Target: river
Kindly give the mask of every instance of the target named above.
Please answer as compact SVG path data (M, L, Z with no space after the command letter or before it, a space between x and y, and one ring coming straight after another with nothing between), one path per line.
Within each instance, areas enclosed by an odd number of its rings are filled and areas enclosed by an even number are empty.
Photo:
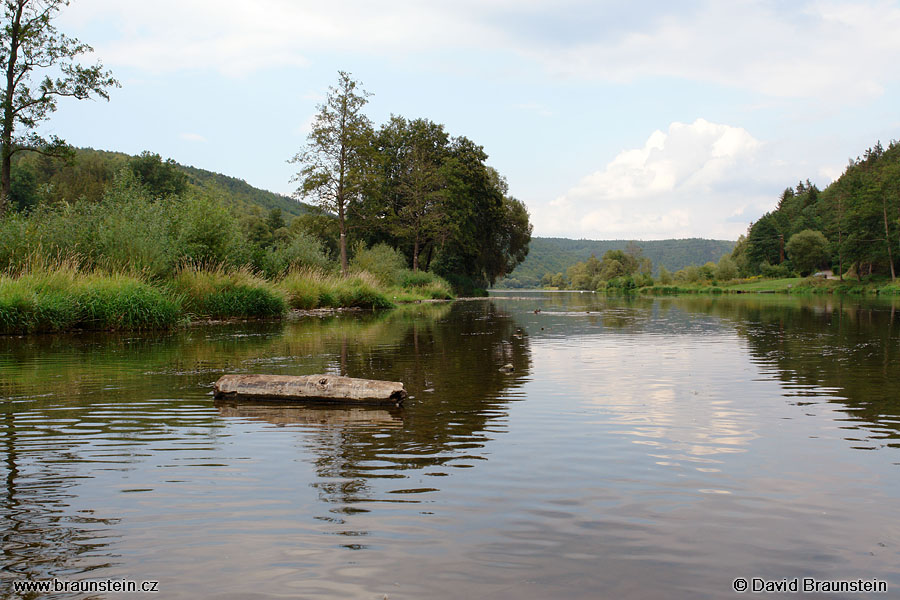
M0 338L1 553L0 598L19 598L12 584L23 581L158 581L159 598L437 598L732 598L736 578L776 581L797 579L877 581L900 591L900 318L896 303L827 297L747 296L611 299L597 294L501 292L489 299L407 307L388 312L338 314L295 321L199 326L168 333L89 334ZM403 381L411 397L402 409L331 409L213 401L211 385L223 373L324 373ZM49 593L40 598L105 598L125 595Z

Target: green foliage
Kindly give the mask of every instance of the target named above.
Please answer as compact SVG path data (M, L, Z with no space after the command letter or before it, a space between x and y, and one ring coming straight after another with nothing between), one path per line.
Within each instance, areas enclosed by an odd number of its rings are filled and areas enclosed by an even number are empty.
M791 271L788 265L784 264L771 265L764 261L760 266L760 270L762 275L769 278L785 278L790 277Z
M373 191L354 216L354 223L368 243L386 242L404 252L414 270L432 271L450 281L456 290L468 294L487 287L514 268L527 255L531 234L528 213L523 203L506 195L508 189L502 177L485 163L487 157L482 147L463 137L451 138L440 125L425 119L408 120L401 117L394 117L378 131Z
M132 158L129 162L129 168L135 177L153 198L162 198L181 195L187 190L187 175L179 169L177 163L171 158L163 161L160 155L145 150L139 156Z
M605 241L577 240L561 238L532 238L530 242L528 254L524 261L510 273L510 277L516 279L520 287L540 287L543 275L564 272L571 266L579 262L583 262L591 256L603 257L609 250L620 250L624 252L628 244L628 240L609 240ZM711 260L718 260L723 254L732 250L735 243L730 241L695 239L678 240L655 240L639 242L643 258L649 259L656 268L664 267L671 272L685 267L690 264L702 264ZM497 282L497 287L507 287L509 278Z
M715 268L714 273L715 278L721 281L729 281L738 277L739 272L734 260L728 255L723 255L720 259Z
M746 255L750 266L751 272L758 273L762 263L773 264L781 263L781 250L784 239L777 226L777 221L774 213L768 213L750 226L747 238L747 244Z
M366 248L364 243L360 241L354 249L354 255L350 265L353 271L365 271L375 276L382 285L389 286L399 285L401 281L408 271L407 266L407 260L403 253L383 243L376 244L370 248Z
M673 281L673 276L665 266L660 266L658 275L660 283L666 286L671 285Z
M229 260L240 237L237 220L231 212L217 199L208 194L198 194L186 198L174 206L178 218L174 223L176 228L175 245L175 254L178 261L186 260L195 263L210 264L223 263Z
M580 262L568 268L566 273L571 289L596 290L609 288L622 289L629 289L652 284L652 264L650 260L643 256L641 248L633 243L629 243L625 250L610 250L605 253L602 260L598 260L593 254L586 262Z
M47 119L56 110L58 98L65 97L84 99L95 97L109 99L108 88L120 85L100 63L87 67L76 62L77 58L92 51L90 46L59 32L53 23L62 7L68 4L68 0L6 0L3 4L3 22L0 28L0 63L6 76L6 83L0 90L0 106L3 112L2 125L0 132L0 217L6 212L11 192L11 160L13 155L22 151L36 150L47 155L67 155L68 150L64 142L55 136L46 139L35 131L39 124Z
M886 150L879 143L865 152L863 157L852 160L840 178L821 192L808 180L784 191L775 211L766 215L750 227L745 252L747 268L734 256L743 274L760 273L764 262L770 267L781 262L781 243L806 230L821 232L828 242L826 250L821 252L821 239L816 242L815 260L806 257L804 251L800 251L800 262L792 261L801 270L808 271L825 264L829 255L839 267L843 265L845 272L853 265L852 271L858 275L871 272L881 276L889 276L896 268L896 255L900 249L900 227L897 198L900 191L900 145L892 141Z
M808 229L792 235L786 246L786 250L792 262L802 275L808 275L821 266L827 264L829 257L828 249L829 245L828 241L821 232Z
M133 166L147 153L134 157L121 153L82 148L74 150L72 154L63 158L53 158L33 153L14 154L12 165L12 191L10 197L14 207L20 210L32 209L38 205L73 204L80 202L97 203L101 201L115 178L125 168L135 174ZM313 207L284 196L252 187L243 180L175 163L170 159L164 161L157 155L150 155L171 178L178 179L179 174L187 178L181 194L210 195L220 199L228 208L241 215L249 214L255 206L267 211L278 208L285 215L297 216L307 214ZM153 190L142 184L152 199L168 195ZM162 189L173 189L172 184L159 183ZM172 165L177 173L169 173L167 165ZM135 178L141 183L140 172Z
M328 307L355 307L375 309L380 308L390 308L394 306L393 302L379 287L378 281L371 275L364 273L356 274L350 277L341 277L309 269L303 269L289 273L278 285L285 293L290 307L298 309L310 309Z
M250 263L268 278L278 278L292 269L305 268L328 270L333 266L318 240L302 233L296 233L284 240L280 240L273 246L261 252L255 252Z

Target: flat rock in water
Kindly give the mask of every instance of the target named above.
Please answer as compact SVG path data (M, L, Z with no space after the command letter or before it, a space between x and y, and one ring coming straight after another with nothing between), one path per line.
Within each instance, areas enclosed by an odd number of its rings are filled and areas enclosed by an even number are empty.
M407 396L403 383L325 375L295 376L251 374L247 375L224 375L213 385L216 399L231 398L246 398L271 401L297 401L362 404L387 404L400 405Z

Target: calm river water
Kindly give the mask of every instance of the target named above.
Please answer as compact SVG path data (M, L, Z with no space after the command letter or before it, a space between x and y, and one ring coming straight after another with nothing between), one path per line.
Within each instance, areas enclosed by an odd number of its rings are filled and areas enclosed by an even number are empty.
M0 338L0 446L2 561L0 597L16 598L14 580L158 580L161 598L435 598L729 598L735 578L881 580L900 593L900 315L896 305L835 298L805 300L775 296L617 300L580 293L505 293L486 300L409 307L386 313L314 317L292 322L199 327L168 334L117 334ZM214 403L210 386L222 373L333 374L403 381L413 397L402 410L331 409ZM130 597L104 594L41 594L41 598ZM511 375L498 370L508 362L516 367Z

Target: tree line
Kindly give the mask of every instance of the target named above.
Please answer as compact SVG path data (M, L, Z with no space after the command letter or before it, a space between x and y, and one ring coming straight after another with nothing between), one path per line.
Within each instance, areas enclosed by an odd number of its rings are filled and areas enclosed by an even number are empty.
M593 255L585 261L576 263L563 272L546 272L540 282L540 286L549 288L615 292L620 291L626 292L659 284L665 286L676 284L702 284L714 282L727 282L738 277L739 273L736 265L729 255L723 255L717 263L708 261L701 266L691 264L672 272L663 265L659 265L657 276L653 277L653 261L645 255L642 247L632 240L626 246L624 250L609 250L603 254L602 259L598 259Z
M527 253L532 229L524 204L509 196L505 180L486 164L487 156L482 147L464 137L451 137L439 123L395 116L377 130L363 111L370 95L347 73L341 72L315 117L306 146L290 161L298 164L298 197L309 198L320 211L288 224L277 201L267 216L257 209L244 210L242 228L253 254L292 244L291 236L317 240L324 250L334 246L343 276L349 275L348 237L362 250L382 244L402 253L413 272L424 271L443 275L463 293L486 287L521 263ZM36 128L55 111L59 98L109 98L109 90L120 84L99 62L92 66L80 65L78 58L93 51L88 45L58 31L53 22L68 0L0 0L0 66L7 78L0 88L0 209L1 226L23 244L35 240L38 232L62 251L72 235L50 225L89 211L99 223L121 208L123 192L139 205L165 198L171 211L193 215L193 208L179 206L178 200L196 193L189 171L148 152L114 170L91 171L90 164L106 166L109 157L94 155L80 161L81 170L69 168L77 155L62 139L40 137ZM73 198L101 203L116 196L119 205L94 210L74 209L68 204ZM4 253L12 265L22 253L8 238ZM198 207L218 200L207 188L203 201L191 202ZM234 232L235 215L221 235ZM218 187L231 187L231 181L216 181ZM38 215L29 223L21 214ZM231 198L247 190L233 189ZM10 210L20 213L10 221Z
M891 140L886 150L879 141L861 156L851 160L842 175L822 191L808 179L783 190L776 209L764 215L749 227L747 235L740 238L731 256L743 275L785 276L795 271L805 275L820 269L830 269L841 279L848 276L860 280L864 277L896 278L897 260L900 255L900 143Z
M735 241L703 239L699 238L656 240L594 240L536 237L531 240L527 257L512 273L497 282L497 287L512 288L536 288L546 284L545 275L552 277L559 274L565 279L568 268L591 257L602 257L610 250L625 250L631 242L640 247L643 256L651 260L655 276L664 269L674 273L691 265L701 265L717 259L734 248Z
M410 119L395 115L377 129L363 110L370 95L349 73L341 71L315 116L306 145L289 161L301 167L293 179L299 184L296 197L306 199L337 220L338 251L342 273L348 270L348 241L351 237L368 245L383 243L403 251L413 271L433 271L464 291L487 287L514 269L527 255L532 230L525 204L509 195L504 177L486 164L487 156L483 148L464 136L451 136L442 125L425 118ZM322 219L310 229L321 229Z

